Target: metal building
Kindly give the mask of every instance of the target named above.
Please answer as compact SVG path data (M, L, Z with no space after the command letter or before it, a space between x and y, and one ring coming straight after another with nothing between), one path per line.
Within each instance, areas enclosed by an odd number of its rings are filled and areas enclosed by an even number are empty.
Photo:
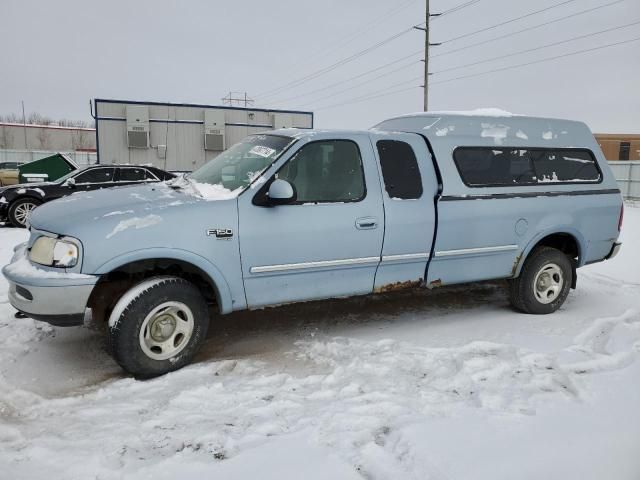
M250 134L276 128L294 127L299 128L313 128L313 112L187 104L94 99L94 116L96 123L98 162L108 164L116 163L149 164L171 171L192 171L218 155L222 151Z

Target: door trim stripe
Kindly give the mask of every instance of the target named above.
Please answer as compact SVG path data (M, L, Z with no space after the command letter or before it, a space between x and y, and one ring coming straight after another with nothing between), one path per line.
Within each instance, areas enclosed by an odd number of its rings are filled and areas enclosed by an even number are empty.
M543 191L531 192L527 191L523 192L504 193L482 194L454 195L447 195L440 197L440 201L463 201L472 200L495 199L523 198L540 197L574 196L593 195L620 194L620 190L616 188L611 189L576 190L558 191Z
M429 253L409 253L411 254L406 254L386 255L382 256L382 262L387 262L407 260L428 260L429 256Z
M287 271L298 270L303 270L352 265L360 265L379 262L381 257L367 257L333 260L322 261L306 262L287 264L256 266L250 268L250 273L263 273Z
M482 247L463 249L459 249L439 251L435 252L435 257L440 257L457 256L477 254L492 253L496 253L515 250L519 249L519 245L504 245L502 246Z

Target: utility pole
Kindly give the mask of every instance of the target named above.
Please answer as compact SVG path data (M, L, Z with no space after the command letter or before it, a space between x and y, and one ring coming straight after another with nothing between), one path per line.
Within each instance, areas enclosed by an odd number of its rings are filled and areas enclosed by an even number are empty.
M25 113L24 102L22 99L21 103L22 107L23 119L23 126L24 136L25 150L28 150L27 139L26 119Z
M429 53L430 15L429 0L426 0L425 31L425 47L424 70L424 112L428 112L428 98L429 90L428 92L429 72Z
M429 50L430 46L437 46L442 44L440 43L430 43L430 18L439 16L441 14L431 14L430 11L429 0L425 0L426 4L425 9L425 27L414 26L414 28L425 32L425 38L424 47L425 49L423 63L424 61L424 82L423 86L424 92L424 97L423 110L428 112L429 84Z

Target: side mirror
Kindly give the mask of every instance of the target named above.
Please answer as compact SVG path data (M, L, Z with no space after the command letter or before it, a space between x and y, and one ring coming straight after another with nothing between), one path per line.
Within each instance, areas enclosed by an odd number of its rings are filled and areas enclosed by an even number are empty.
M279 179L275 179L271 184L268 191L268 200L271 205L283 205L290 204L296 201L296 194L292 185L285 180Z
M66 180L63 185L64 186L72 187L72 188L76 186L75 178L71 177Z

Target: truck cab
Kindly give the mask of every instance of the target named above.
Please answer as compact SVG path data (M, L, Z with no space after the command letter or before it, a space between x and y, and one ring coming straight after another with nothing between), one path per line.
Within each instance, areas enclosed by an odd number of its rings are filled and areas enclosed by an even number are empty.
M10 284L9 298L13 306L28 316L59 325L82 325L87 312L107 323L114 357L126 370L140 377L159 375L188 364L205 337L211 316L293 302L361 295L422 286L433 288L443 285L502 278L508 280L510 300L517 310L533 314L551 313L560 308L576 281L576 268L615 256L622 211L622 198L610 170L588 128L580 122L500 115L442 113L414 114L387 120L368 131L348 131L283 129L247 137L192 174L160 184L121 188L117 196L107 190L75 195L40 206L30 218L31 236L27 243L18 247L13 262L2 270Z

